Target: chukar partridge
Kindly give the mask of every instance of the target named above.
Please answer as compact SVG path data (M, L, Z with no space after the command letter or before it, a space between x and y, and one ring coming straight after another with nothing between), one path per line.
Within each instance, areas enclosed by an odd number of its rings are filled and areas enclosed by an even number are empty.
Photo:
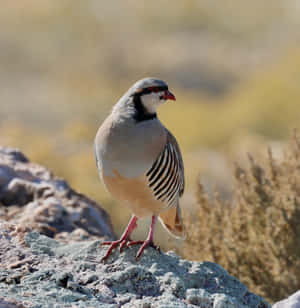
M128 206L133 214L127 227L120 239L115 241L101 243L110 246L102 260L106 260L114 248L120 245L120 249L136 244L142 244L137 254L136 259L140 257L144 249L148 246L154 246L153 241L154 228L158 217L168 232L176 237L185 238L185 233L178 199L182 196L184 189L184 168L181 153L175 137L167 130L157 117L156 108L168 100L175 100L175 96L168 90L168 86L164 81L154 78L145 78L135 83L121 98L113 108L111 113L102 124L97 133L95 140L95 150L96 162L102 181L112 196ZM137 219L152 215L152 221L147 239L143 241L131 241L130 235L136 226Z

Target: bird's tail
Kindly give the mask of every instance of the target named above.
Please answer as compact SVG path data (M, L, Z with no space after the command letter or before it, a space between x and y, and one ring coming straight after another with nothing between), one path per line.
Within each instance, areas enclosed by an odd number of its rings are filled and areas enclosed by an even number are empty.
M184 239L186 238L186 234L185 229L182 218L181 211L181 210L178 202L177 205L168 210L164 212L160 213L159 218L160 221L169 234L178 239Z

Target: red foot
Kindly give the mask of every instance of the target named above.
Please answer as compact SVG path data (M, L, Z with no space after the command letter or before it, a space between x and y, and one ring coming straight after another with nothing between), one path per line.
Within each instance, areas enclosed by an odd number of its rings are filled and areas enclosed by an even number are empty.
M105 255L101 260L101 262L102 262L106 261L114 249L120 245L119 250L121 253L125 246L128 247L130 247L134 245L142 244L142 245L136 255L136 261L138 261L143 252L148 246L152 247L157 250L160 251L160 250L159 246L154 245L153 241L149 240L141 241L134 241L127 239L125 240L109 241L101 243L101 245L110 245L110 246Z
M131 242L127 243L127 247L128 247L139 244L143 244L145 242L143 241L129 241Z
M149 246L152 247L157 250L160 251L160 250L159 246L154 245L153 241L148 239L144 241L142 241L142 245L137 253L136 257L136 261L138 261L144 250L146 248ZM141 242L140 240L139 242Z
M136 261L138 261L138 260L146 247L150 246L154 247L154 248L159 250L159 248L154 245L153 241L153 237L155 225L157 220L157 216L153 215L152 218L152 220L149 232L147 239L144 242L138 241L134 243L142 243L142 245L137 253L136 257ZM132 245L134 244L133 242Z
M121 238L120 240L114 241L109 241L101 243L101 245L110 245L110 246L105 255L101 260L101 262L106 261L107 259L115 248L120 245L119 251L121 252L124 246L127 244L128 240L126 239L122 240Z
M110 241L104 242L100 245L110 245L110 246L104 257L101 260L101 262L105 261L110 255L114 248L115 248L119 245L120 245L120 249L119 247L120 253L124 247L125 245L126 247L127 243L131 241L130 239L130 235L132 232L137 226L136 222L138 219L137 217L133 215L125 231L119 240L115 241Z
M113 241L107 241L100 244L103 245L110 245L110 246L105 255L101 260L101 262L106 261L107 259L115 248L119 246L120 246L119 248L120 254L125 246L128 247L138 244L142 244L145 242L143 241L133 241L129 239L119 239L121 240Z
M123 234L120 239L121 240L104 242L100 245L110 245L110 246L105 255L101 260L101 262L105 261L110 255L115 248L120 245L119 249L120 253L124 247L129 247L138 244L142 244L142 245L137 253L136 258L136 260L138 260L146 247L151 246L158 250L159 250L159 247L154 245L153 240L153 236L155 224L157 220L157 217L153 215L152 217L152 221L147 239L144 241L132 241L129 237L131 233L136 226L137 217L133 216L128 226Z

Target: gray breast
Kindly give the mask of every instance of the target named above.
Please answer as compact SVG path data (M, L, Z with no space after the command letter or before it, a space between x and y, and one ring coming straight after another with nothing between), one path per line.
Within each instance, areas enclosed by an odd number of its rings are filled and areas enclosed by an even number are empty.
M109 121L105 121L98 131L95 142L95 154L101 171L100 172L107 176L114 176L113 170L115 170L122 176L129 178L133 178L138 177L146 173L150 168L162 151L166 142L166 131L164 127L158 119L136 123L132 120L122 121L112 118Z

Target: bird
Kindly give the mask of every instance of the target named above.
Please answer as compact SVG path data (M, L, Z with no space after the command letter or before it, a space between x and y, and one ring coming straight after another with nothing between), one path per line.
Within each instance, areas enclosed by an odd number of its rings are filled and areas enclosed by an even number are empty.
M176 238L185 239L185 228L183 222L179 200L183 194L185 185L184 172L184 166L181 152L175 137L162 123L157 116L157 108L168 100L175 101L175 97L169 90L167 83L157 78L149 77L137 81L119 100L113 107L111 112L99 128L96 135L94 146L96 162L100 177L106 188L114 198L127 206L132 211L132 216L127 227L119 240L102 242L102 245L110 245L102 260L107 260L113 250L119 246L120 253L126 247L142 244L136 255L136 260L139 259L146 247L150 246L158 248L154 245L154 228L158 219L167 231ZM138 219L150 216L153 217L146 241L133 241L130 237L131 233L137 226Z

